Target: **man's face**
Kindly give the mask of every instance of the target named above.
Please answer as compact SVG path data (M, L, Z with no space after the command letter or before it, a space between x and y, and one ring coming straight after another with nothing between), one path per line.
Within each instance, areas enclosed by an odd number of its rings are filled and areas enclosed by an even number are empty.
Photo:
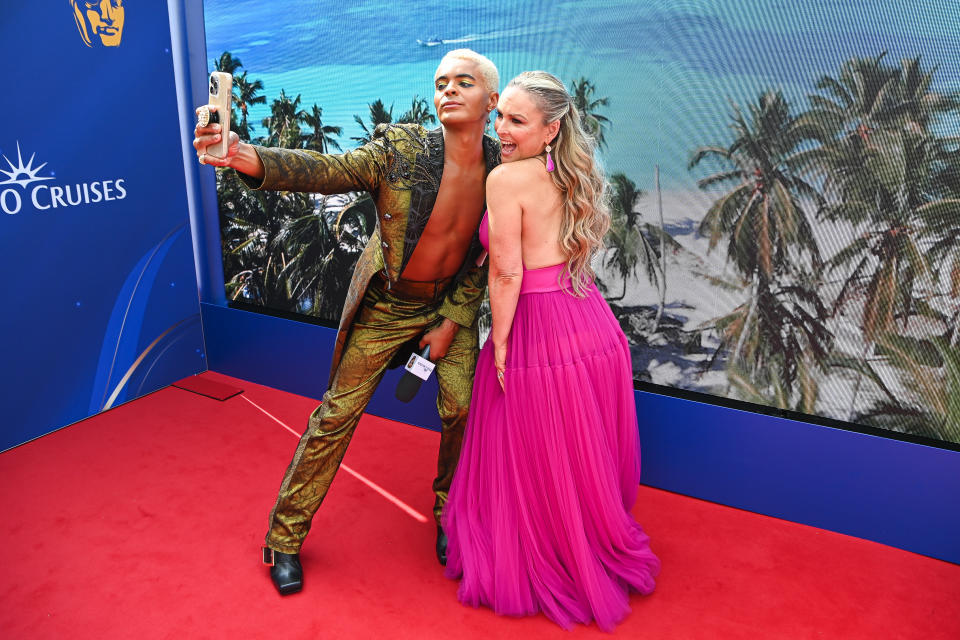
M475 62L456 58L449 58L441 62L436 73L434 103L440 123L447 126L481 121L485 121L489 113L496 104L497 93L493 93L487 88Z
M121 43L125 13L122 0L105 0L93 1L71 0L78 28L85 43L89 46L101 45L105 47L117 46Z

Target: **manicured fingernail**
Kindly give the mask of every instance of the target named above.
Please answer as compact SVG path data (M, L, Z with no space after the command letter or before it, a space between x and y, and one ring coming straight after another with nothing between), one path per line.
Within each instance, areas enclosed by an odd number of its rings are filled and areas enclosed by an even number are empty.
M219 134L217 134L214 136L214 140L216 141L219 141L221 137Z

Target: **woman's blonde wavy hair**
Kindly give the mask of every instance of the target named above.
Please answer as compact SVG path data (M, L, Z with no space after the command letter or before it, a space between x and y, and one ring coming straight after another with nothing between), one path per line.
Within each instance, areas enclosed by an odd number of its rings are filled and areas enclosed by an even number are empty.
M522 73L510 81L506 88L515 87L527 92L544 115L545 125L560 120L560 127L556 136L550 144L556 168L550 175L555 185L564 195L561 227L559 240L567 259L565 271L569 274L574 293L582 298L596 277L590 261L603 246L603 239L610 225L610 216L607 183L600 167L594 158L595 140L582 128L581 117L564 85L556 76L544 71L529 71Z

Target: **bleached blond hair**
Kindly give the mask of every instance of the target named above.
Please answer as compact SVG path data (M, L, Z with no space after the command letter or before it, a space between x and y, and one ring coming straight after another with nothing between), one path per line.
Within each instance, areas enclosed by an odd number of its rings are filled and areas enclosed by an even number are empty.
M487 90L492 93L499 91L499 73L494 63L486 57L470 49L464 48L449 51L443 57L438 65L438 71L441 64L449 58L466 60L476 64Z

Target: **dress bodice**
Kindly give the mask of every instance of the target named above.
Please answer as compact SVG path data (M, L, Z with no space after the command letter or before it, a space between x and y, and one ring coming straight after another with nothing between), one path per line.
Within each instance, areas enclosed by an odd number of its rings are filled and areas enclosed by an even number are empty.
M488 251L489 249L489 239L488 216L487 210L485 211L478 230L479 240L484 249Z

